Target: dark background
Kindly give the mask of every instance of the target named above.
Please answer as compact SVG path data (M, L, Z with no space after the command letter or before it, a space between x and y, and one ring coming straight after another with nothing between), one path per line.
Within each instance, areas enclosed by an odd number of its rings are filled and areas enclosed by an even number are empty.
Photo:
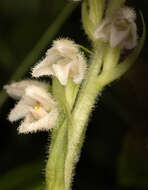
M148 62L147 64L148 56L147 51L148 45L146 40L144 49L133 67L124 77L105 88L94 110L90 120L81 157L77 167L75 176L73 182L73 189L80 190L80 189L121 190L135 190L148 189L148 103L147 99L148 95ZM59 13L69 1L63 0L0 0L0 90L2 90L4 84L6 84L19 65L25 58L35 45L43 34ZM13 124L9 123L6 119L10 109L14 107L14 101L8 98L1 108L0 123L0 190L28 190L40 183L44 184L44 175L45 163L47 156L49 141L49 134L42 132L34 134L22 135L18 135L16 129L18 123ZM59 31L56 37L68 37L74 40L78 43L89 47L89 42L82 29L80 15L80 6L78 6ZM148 22L148 0L127 0L127 4L143 12L146 24ZM141 32L141 24L138 22L138 31ZM25 77L30 77L28 72Z

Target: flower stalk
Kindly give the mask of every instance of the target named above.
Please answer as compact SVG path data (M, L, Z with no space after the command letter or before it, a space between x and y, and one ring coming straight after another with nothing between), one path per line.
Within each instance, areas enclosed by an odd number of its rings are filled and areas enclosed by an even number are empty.
M79 94L79 99L78 97L77 103L72 114L72 124L69 128L68 135L68 143L67 154L65 164L65 182L66 188L64 189L68 190L70 188L72 175L73 175L74 166L78 160L79 152L80 152L79 148L81 147L82 140L81 138L84 132L87 125L88 119L94 105L96 97L103 87L97 84L97 75L99 72L101 68L102 61L103 55L104 50L102 50L102 55L97 53L97 51L95 54L93 58L90 66L90 70L88 72L86 79L83 84ZM101 50L101 46L97 49Z

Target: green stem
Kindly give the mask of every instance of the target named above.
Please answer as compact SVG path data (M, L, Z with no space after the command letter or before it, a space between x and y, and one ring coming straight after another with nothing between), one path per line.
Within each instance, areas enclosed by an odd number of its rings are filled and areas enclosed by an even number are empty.
M28 55L26 58L20 65L17 69L15 73L11 76L9 81L13 81L21 79L21 77L23 77L28 70L28 68L32 65L38 60L39 56L42 53L40 52L46 48L46 47L52 40L56 35L66 20L71 14L76 7L78 5L71 3L70 3L65 6L65 7L57 17L54 22L50 25L46 32L45 32L41 38L30 53ZM4 90L2 90L0 94L0 108L8 97Z
M92 110L92 106L94 105L96 98L98 94L102 89L104 87L96 85L98 74L101 68L103 58L104 54L104 45L101 43L99 43L96 51L91 62L91 64L85 81L84 82L80 91L78 100L73 112L72 117L72 125L68 127L68 143L67 154L65 164L65 182L66 190L69 190L71 184L71 180L73 172L74 167L76 163L78 160L78 155L80 151L80 149L83 143L82 137L85 132L89 116Z
M52 135L50 147L50 155L47 163L46 172L46 181L47 189L50 190L65 190L64 171L65 164L65 160L67 148L67 144L68 136L67 138L68 133L67 128L68 124L71 125L71 113L70 113L73 106L74 102L79 86L75 84L70 78L66 87L63 87L58 80L54 77L52 81L52 93L56 101L58 102L59 110L61 110L59 114L59 118L57 123L57 127L53 130ZM71 97L71 102L70 100Z
M54 129L54 132L51 145L50 148L50 156L47 163L46 170L46 186L47 190L65 190L64 175L65 157L66 153L67 141L67 122L65 119L65 122L61 125Z

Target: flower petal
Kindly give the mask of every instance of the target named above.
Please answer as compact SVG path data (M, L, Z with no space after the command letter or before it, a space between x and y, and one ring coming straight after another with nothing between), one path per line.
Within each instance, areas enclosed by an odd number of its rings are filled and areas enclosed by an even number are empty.
M39 77L45 75L52 75L54 74L51 66L53 64L59 59L59 56L55 50L51 49L49 49L46 54L46 57L39 63L34 67L33 66L32 72L32 76L37 77Z
M55 127L56 126L56 122L58 115L58 113L56 109L53 110L46 115L46 116L41 119L37 121L32 122L31 123L32 119L30 115L26 117L26 118L23 123L22 123L18 129L19 133L31 133L39 131L47 131Z
M23 80L19 82L14 82L9 85L5 85L4 88L9 95L13 98L15 99L19 99L24 95L25 91L26 88L31 85L36 85L42 88L47 89L48 89L48 85L46 83L37 81L35 80Z
M54 70L55 74L55 75L59 80L62 85L66 85L67 83L68 78L71 65L70 63L66 64L53 64L53 66L52 66Z
M99 23L99 27L98 25L94 33L94 37L97 39L101 39L106 42L108 39L109 41L109 36L110 32L111 24L109 19L105 19L100 25Z
M45 110L49 111L51 109L55 106L55 103L48 92L47 90L46 92L46 90L33 85L29 86L28 88L26 88L25 92L25 96L32 99L34 102L37 101L41 103Z
M67 57L69 57L71 59L77 54L79 50L78 51L78 46L76 45L74 41L66 39L58 39L60 40L55 40L53 44L53 48L58 52L60 56Z
M8 118L11 122L16 121L20 119L25 117L28 113L30 109L30 106L25 104L25 103L24 99L23 99L19 101L14 108L13 108L8 116Z

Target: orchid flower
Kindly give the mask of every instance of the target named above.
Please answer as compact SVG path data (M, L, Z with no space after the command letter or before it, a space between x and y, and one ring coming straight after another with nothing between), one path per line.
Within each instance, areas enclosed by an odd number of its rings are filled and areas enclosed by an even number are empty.
M113 14L111 18L105 18L99 26L98 25L95 31L94 36L97 39L103 40L105 42L109 42L110 46L113 48L118 46L120 48L130 49L134 48L137 44L137 27L135 22L136 16L134 10L128 7L125 6L121 8L118 11Z
M58 78L58 79L62 85L66 85L69 77L72 77L74 82L77 84L81 83L82 79L83 81L85 71L86 69L86 65L84 57L79 51L78 47L73 41L65 39L62 39L54 41L53 46L53 47L48 50L44 59L38 64L34 67L32 71L32 75L35 77L39 77L45 75L50 76L48 75L52 75Z
M52 128L55 127L58 114L57 107L56 109L56 104L52 98L48 91L48 85L45 83L36 81L28 80L14 83L5 86L4 87L9 95L15 98L15 97L20 99L18 103L16 105L11 111L8 117L8 119L12 122L16 121L20 119L24 118L23 122L21 124L18 129L19 133L26 133L39 131L47 131Z

